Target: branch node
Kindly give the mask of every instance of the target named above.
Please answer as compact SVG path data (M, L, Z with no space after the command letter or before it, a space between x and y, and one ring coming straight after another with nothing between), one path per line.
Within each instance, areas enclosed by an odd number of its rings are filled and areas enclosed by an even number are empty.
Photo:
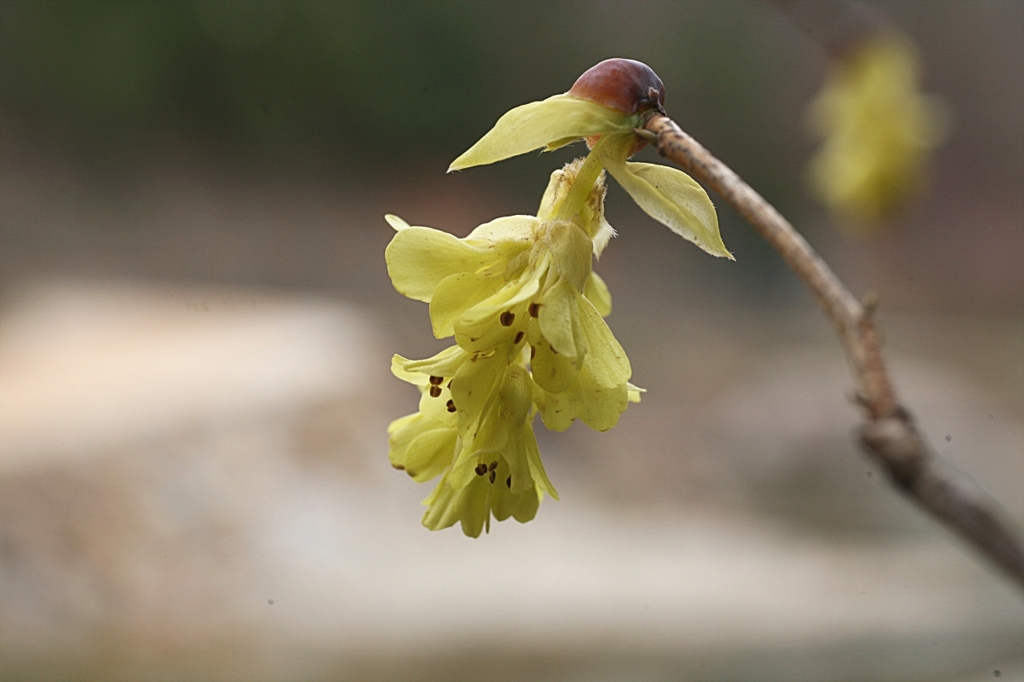
M895 415L866 422L860 429L861 442L868 451L888 472L894 482L905 490L911 490L927 464L924 446L908 412L900 407Z

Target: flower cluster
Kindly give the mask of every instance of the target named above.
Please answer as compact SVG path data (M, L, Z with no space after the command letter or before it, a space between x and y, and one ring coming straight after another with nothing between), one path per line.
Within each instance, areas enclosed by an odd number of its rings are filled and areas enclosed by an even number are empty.
M908 39L890 30L872 35L834 64L826 83L809 109L809 122L825 143L810 166L812 187L828 207L867 226L888 217L924 187L929 152L944 139L948 116L941 102L935 98L922 95L919 90L919 64L913 46Z
M575 86L569 93L519 107L505 114L488 134L452 164L452 170L489 163L542 147L552 149L585 136L592 148L589 155L553 173L536 215L507 216L479 225L463 240L433 228L411 226L397 216L386 216L396 233L385 253L389 274L397 291L427 304L435 337L454 337L455 344L427 360L411 360L395 355L391 371L421 390L419 411L396 420L389 427L390 462L419 482L441 477L435 490L425 501L424 525L434 531L460 522L465 535L477 537L494 519L528 521L534 517L544 494L558 498L542 464L531 425L537 413L549 429L562 431L577 419L600 431L613 427L629 403L640 401L640 389L630 385L631 363L604 320L611 311L611 294L591 266L615 233L604 218L605 170L616 178L646 212L711 253L729 257L719 235L715 211L703 189L679 170L625 160L640 146L633 130L648 112L661 106L660 80L644 65L626 60L609 60L589 71L579 80L605 87L622 79L607 79L608 67L638 78L627 79L626 98L589 98Z

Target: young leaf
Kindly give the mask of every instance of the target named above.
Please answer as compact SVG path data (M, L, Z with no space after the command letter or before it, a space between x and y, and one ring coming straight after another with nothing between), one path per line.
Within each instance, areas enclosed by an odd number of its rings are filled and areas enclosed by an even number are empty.
M720 236L716 212L707 194L699 184L682 171L666 166L632 162L626 162L604 157L606 169L646 213L678 234L712 255L732 259Z
M549 151L580 138L612 132L631 131L633 124L632 117L590 101L566 94L560 94L538 102L532 102L515 108L505 113L485 135L451 164L448 172L492 163L544 147Z

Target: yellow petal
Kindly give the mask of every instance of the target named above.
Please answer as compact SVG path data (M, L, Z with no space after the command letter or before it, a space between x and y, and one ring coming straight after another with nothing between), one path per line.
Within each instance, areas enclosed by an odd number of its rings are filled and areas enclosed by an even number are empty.
M444 338L455 334L455 321L469 309L490 298L506 284L500 277L482 275L478 273L463 272L448 276L439 282L432 295L429 306L430 317L435 337Z
M580 377L582 401L579 418L590 427L598 431L605 431L615 426L628 405L628 391L625 385L609 388L598 386L591 375L585 368Z
M503 482L508 475L508 468L500 465L495 472L495 482L491 484L489 475L475 477L473 482L461 489L455 489L448 482L448 476L443 477L434 491L423 503L429 507L423 518L423 525L432 530L439 530L461 522L463 533L470 537L478 537L485 529L489 530L491 514L499 521L512 517L522 523L533 519L540 504L540 492L533 486L519 494L513 494Z
M583 329L580 325L579 305L580 293L568 283L559 279L545 291L541 298L538 313L538 321L541 333L556 352L571 358L583 358L587 351L587 340Z
M469 352L494 348L500 344L513 338L524 326L528 317L527 306L529 302L536 294L546 270L542 267L523 271L519 280L508 284L494 295L465 311L453 325L457 343Z
M582 363L579 358L572 358L558 353L548 344L542 343L534 347L531 362L531 367L536 383L541 386L544 390L556 393L566 390L577 377Z
M496 398L482 417L479 430L463 440L464 445L452 470L451 483L457 489L469 483L474 477L479 475L481 463L490 472L497 466L496 478L508 486L512 486L512 492L516 494L533 487L522 430L527 426L527 418L532 408L532 383L525 367L516 363L509 367L497 392Z
M471 438L475 435L468 429L478 429L480 419L493 399L507 365L507 354L495 352L488 353L474 352L455 374L450 387L453 401L459 412L460 422L460 433L467 438Z
M593 270L587 280L584 290L585 297L591 302L602 317L606 317L610 315L612 310L612 302L610 292L605 282Z
M493 400L480 418L480 428L475 434L472 427L467 429L466 444L456 463L457 470L464 457L472 458L471 466L475 467L480 461L489 465L497 455L507 463L511 477L515 482L514 493L520 493L527 485L532 486L522 435L524 427L529 429L528 422L533 406L533 382L525 366L519 362L513 362L504 373ZM455 481L453 468L453 485L459 486Z
M428 302L438 284L446 277L463 272L475 272L492 263L497 257L493 246L477 246L469 244L445 232L425 227L407 227L396 233L385 252L389 275L397 291L412 299Z
M532 486L518 494L511 493L500 480L492 486L492 496L491 500L492 512L497 520L502 521L513 516L517 521L524 523L533 519L536 515L540 502L540 496L536 488Z
M489 509L487 505L488 485L486 479L481 479L457 491L450 485L447 473L439 482L434 491L423 503L429 507L422 520L423 525L432 530L439 530L451 526L460 521L464 534L470 537L478 537L489 522Z
M453 426L448 428L440 427L431 427L428 420L422 419L404 423L389 439L389 458L393 466L400 467L417 482L425 482L442 474L453 462L457 437L457 429ZM421 415L409 415L415 417Z
M559 498L558 494L548 477L544 469L540 456L536 440L532 428L532 424L527 423L523 433L527 450L527 459L530 469L531 476L539 492L543 492L557 501ZM519 520L524 520L516 517Z
M391 370L395 377L412 384L419 386L426 386L428 382L428 376L420 372L410 371L406 369L407 364L411 361L399 355L395 354L392 359L391 366Z
M410 226L404 219L392 214L385 214L385 221L397 231L400 231L409 228Z
M566 94L560 94L539 102L532 102L515 108L502 115L489 132L451 164L449 171L465 169L473 166L489 164L541 148L556 148L578 138L618 131L632 131L634 123L630 116L587 100Z
M585 363L585 370L591 375L598 386L605 388L614 388L625 384L631 376L631 366L625 352L596 308L584 297L577 294L579 301L579 319L589 350Z
M598 384L585 361L582 369L570 387L563 391L555 393L544 391L538 392L535 397L542 418L546 427L556 431L565 431L575 419L579 419L595 430L603 431L612 428L628 406L629 394L627 384L614 387L603 387Z
M447 404L451 397L450 390L443 385L432 391L422 387L418 408L420 414L434 422L439 426L454 427L457 422L457 415L448 410Z
M462 439L462 447L456 457L451 471L450 484L458 491L474 481L479 475L476 469L482 462L485 466L500 459L499 453L504 449L509 440L507 425L497 417L497 409L493 403L481 418L478 425L468 436Z
M532 241L536 227L541 222L536 216L516 215L514 216L503 216L478 226L468 235L467 239L482 239L496 242L503 241Z
M578 418L582 403L582 397L578 388L574 388L577 384L571 384L569 388L556 392L548 391L537 381L537 388L534 399L538 411L546 428L553 431L565 431ZM578 376L572 381L577 382Z
M397 355L392 358L392 372L399 378L424 387L427 383L425 378L430 376L443 377L453 377L468 357L464 350L456 346L450 346L430 358L422 360L408 360Z
M642 163L624 162L605 157L607 170L647 214L673 231L712 255L733 259L721 239L716 211L707 194L700 185L682 171L666 166Z

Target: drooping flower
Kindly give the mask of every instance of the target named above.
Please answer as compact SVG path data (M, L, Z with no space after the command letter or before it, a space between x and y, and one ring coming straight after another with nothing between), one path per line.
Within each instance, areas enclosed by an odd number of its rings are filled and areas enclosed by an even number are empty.
M488 134L452 164L452 170L492 162L541 147L553 148L586 136L591 153L553 173L536 215L507 216L482 224L462 239L432 228L412 226L396 216L386 216L396 233L385 253L390 279L399 293L427 303L435 337L454 337L455 345L426 360L393 359L392 373L421 389L420 411L393 421L388 430L391 464L421 482L441 476L435 491L425 500L424 526L436 530L460 523L465 534L475 537L490 526L490 519L533 519L544 493L558 499L541 462L531 425L538 414L549 429L564 430L577 419L600 431L613 427L630 402L639 402L641 391L630 384L631 364L603 318L611 313L611 294L592 266L615 232L604 218L605 169L654 217L714 255L729 256L718 233L717 216L704 190L679 170L625 160L641 145L633 130L649 108L661 109L661 82L644 64L613 59L610 69L589 70L569 93L511 110Z
M869 227L890 216L924 188L930 152L945 138L948 116L941 101L920 93L918 57L909 39L890 30L871 35L833 64L825 84L809 108L808 119L813 131L825 141L809 168L812 187L826 206L854 222L847 224L862 228Z
M552 428L562 431L577 418L602 431L614 425L631 398L639 401L639 391L628 384L631 372L628 359L602 317L612 309L607 287L591 268L613 231L603 217L604 182L600 177L574 221L556 220L555 214L573 188L582 160L553 173L537 216L511 216L480 225L463 240L433 228L411 226L393 215L387 218L397 232L385 253L391 279L400 293L429 303L432 326L438 339L454 335L457 344L428 360L410 361L396 355L392 368L397 377L421 387L420 411L395 421L389 429L392 463L420 482L444 474L434 494L428 499L424 525L437 530L461 520L465 534L477 536L491 518L528 520L534 516L542 494L557 496L543 470L531 428L536 413Z

